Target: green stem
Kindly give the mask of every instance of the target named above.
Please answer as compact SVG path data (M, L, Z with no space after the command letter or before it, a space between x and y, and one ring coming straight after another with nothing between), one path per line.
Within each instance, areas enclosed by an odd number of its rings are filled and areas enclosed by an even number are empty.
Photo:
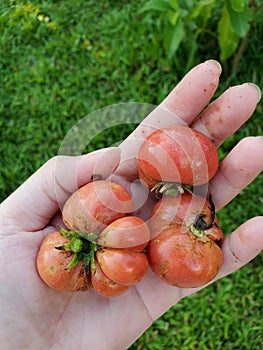
M70 240L70 242L64 244L64 248L66 251L70 251L76 253L78 253L82 251L83 246L83 242L80 238L74 237Z
M63 236L69 240L69 242L67 242L63 245L55 248L66 252L70 252L74 253L71 262L67 265L66 269L74 268L78 263L82 262L85 267L88 267L90 263L93 272L96 270L95 257L95 252L102 247L98 246L95 241L97 238L97 234L92 232L88 234L84 234L78 231L69 231L63 228L60 228L60 231Z
M233 60L232 68L232 72L235 73L238 67L240 61L245 50L248 40L250 32L250 30L248 30L245 36L242 40L236 55L235 56Z
M196 237L200 238L204 236L205 234L206 233L202 230L195 229L197 228L193 225L190 226L190 230Z
M82 254L80 253L75 253L70 263L66 266L66 270L70 269L74 267L82 261Z
M90 255L90 258L91 268L93 272L96 271L95 256L95 252L97 251L97 247L95 243L92 243Z

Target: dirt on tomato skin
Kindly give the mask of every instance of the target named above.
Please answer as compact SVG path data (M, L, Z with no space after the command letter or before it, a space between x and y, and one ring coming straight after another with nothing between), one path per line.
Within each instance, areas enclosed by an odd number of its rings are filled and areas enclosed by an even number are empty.
M89 290L93 288L91 282L89 274L88 275L87 270L83 265L79 273L77 280L82 281L82 283L77 283L76 287L72 290L77 291L85 291Z
M150 242L148 252L149 265L155 274L169 284L179 287L190 288L198 287L207 283L215 277L223 261L223 257L221 249L217 246L215 242L206 237L199 238L194 236L191 232L185 233L181 233L180 225L175 225L165 229L157 238Z
M159 273L163 274L162 275L162 276L166 276L167 271L165 270L167 270L169 265L169 261L167 260L165 260L161 262L159 266L158 266L156 270L160 272Z
M49 267L51 268L50 269L51 273L54 273L56 271L56 267L53 265Z

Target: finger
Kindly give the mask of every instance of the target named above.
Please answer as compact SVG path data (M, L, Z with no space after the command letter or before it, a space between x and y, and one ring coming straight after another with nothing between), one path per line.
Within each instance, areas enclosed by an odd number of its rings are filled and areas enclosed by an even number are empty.
M222 70L219 62L212 59L198 65L191 70L172 91L162 103L161 106L175 114L188 124L190 124L193 120L206 106L214 94L218 86L219 80Z
M241 85L229 88L222 95L209 105L205 111L201 115L192 125L193 128L200 131L213 140L218 147L226 138L227 138L240 128L240 126L246 122L253 113L261 97L261 93L258 87L251 83L246 83Z
M219 273L215 279L219 279L235 271L248 263L258 255L262 251L263 247L263 216L259 216L251 219L246 222L234 231L231 235L227 236L224 242L222 247L223 255L224 259L222 267Z
M162 128L177 124L190 124L201 112L205 108L217 89L220 75L222 70L220 64L214 60L208 60L196 66L186 74L183 78L170 93L153 112L148 115L129 138L145 139L150 132L157 128Z
M141 123L136 129L120 146L122 150L122 160L118 172L121 176L128 176L132 178L136 177L137 166L134 160L137 155L138 149L143 141L151 132L157 128L162 128L177 124L186 125L192 122L206 106L212 97L218 86L221 69L220 64L212 59L198 65L188 72L186 75L178 84L158 107L153 110Z
M217 172L209 186L209 190L212 194L217 211L231 201L236 196L258 176L263 170L263 136L257 136L255 137L248 137L241 140L226 157L221 163Z
M227 236L222 246L223 259L223 263L216 277L206 285L196 288L181 288L181 298L195 293L216 281L234 272L247 264L262 252L263 246L263 216L259 216L251 219L244 223L235 230L231 235Z
M99 175L103 178L109 177L119 164L120 154L120 150L115 147L101 150L78 157L55 157L46 163L23 184L9 197L1 204L1 218L4 223L7 230L18 226L26 231L38 230L44 227L64 203L71 193L81 186L91 181L91 177L95 174Z

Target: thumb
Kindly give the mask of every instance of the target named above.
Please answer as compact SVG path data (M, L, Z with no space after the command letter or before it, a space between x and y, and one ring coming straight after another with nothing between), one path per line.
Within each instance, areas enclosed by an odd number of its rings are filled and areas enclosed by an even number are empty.
M120 149L116 147L103 149L81 156L58 156L50 159L1 204L0 216L3 226L9 225L9 229L17 227L25 231L35 231L44 228L55 214L63 205L72 192L78 188L91 181L92 175L98 175L104 179L110 176L114 171L118 165L120 160Z

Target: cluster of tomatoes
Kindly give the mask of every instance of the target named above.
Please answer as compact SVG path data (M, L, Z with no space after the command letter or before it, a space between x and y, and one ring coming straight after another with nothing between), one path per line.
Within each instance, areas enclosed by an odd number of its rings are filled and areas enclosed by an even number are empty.
M44 238L39 250L37 260L37 269L42 280L52 288L62 291L84 291L93 288L100 294L107 297L116 296L124 293L135 284L142 280L149 267L161 279L171 285L188 288L198 287L211 281L216 275L223 262L221 247L224 237L219 225L211 197L205 198L195 193L195 189L207 183L216 173L218 166L218 154L213 142L200 132L181 126L174 126L169 128L159 129L150 134L140 147L138 155L138 175L143 185L149 187L149 195L155 197L155 203L147 222L133 214L134 208L131 196L127 190L117 183L107 180L99 180L90 182L73 193L66 202L62 211L63 222L67 228L50 234Z

